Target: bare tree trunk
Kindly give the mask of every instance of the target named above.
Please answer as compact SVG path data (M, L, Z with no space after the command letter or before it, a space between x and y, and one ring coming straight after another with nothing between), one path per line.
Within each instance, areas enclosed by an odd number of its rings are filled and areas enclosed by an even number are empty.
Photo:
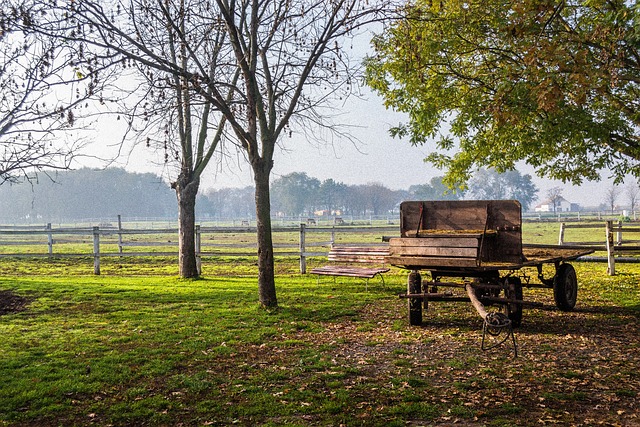
M193 180L182 176L172 186L176 192L178 204L179 244L179 275L183 278L197 278L199 275L196 262L195 243L195 212L196 198L199 187L199 179Z
M257 227L258 263L259 277L258 275L259 301L265 307L277 307L277 302L274 273L274 260L271 224L270 205L270 190L269 183L270 167L265 165L263 161L259 161L254 165L255 197Z

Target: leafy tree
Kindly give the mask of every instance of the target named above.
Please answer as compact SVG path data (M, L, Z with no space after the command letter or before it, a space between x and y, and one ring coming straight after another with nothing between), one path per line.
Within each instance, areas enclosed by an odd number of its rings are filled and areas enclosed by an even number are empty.
M345 208L349 213L359 215L365 215L371 213L375 215L379 215L385 213L394 208L394 206L400 202L402 198L398 192L393 191L379 183L369 183L364 185L358 185L348 186L346 203Z
M252 186L241 188L224 188L217 190L210 190L206 192L204 197L209 201L209 214L217 218L253 218L255 214L254 196L255 190Z
M640 176L640 5L622 0L512 1L446 1L416 0L405 7L405 17L374 39L375 54L367 60L367 83L383 97L386 105L409 115L408 123L392 129L394 135L409 136L412 144L422 144L442 134L428 160L441 167L447 167L446 183L464 183L477 166L487 166L502 172L512 169L518 160L524 160L535 167L539 174L578 184L584 179L598 179L603 169L610 169L619 182L628 172Z
M294 172L276 179L272 184L272 190L275 208L284 212L289 215L298 215L311 212L314 205L318 199L321 184L319 180L315 178L310 178L306 173Z
M330 178L323 181L320 187L319 206L330 211L336 211L343 210L347 202L347 198L348 186L341 182L337 182Z
M538 193L538 189L532 181L532 177L529 174L521 175L519 171L515 170L499 173L493 169L479 169L473 176L469 182L467 196L469 198L483 200L494 200L515 199L520 202L524 211L528 210Z
M368 200L368 209L375 215L379 215L387 213L391 210L401 201L398 193L388 188L382 184L373 182L362 186L361 189L364 193L364 197Z
M419 184L410 186L408 190L412 199L415 200L457 200L464 194L464 190L451 191L443 182L443 177L433 177L428 184Z

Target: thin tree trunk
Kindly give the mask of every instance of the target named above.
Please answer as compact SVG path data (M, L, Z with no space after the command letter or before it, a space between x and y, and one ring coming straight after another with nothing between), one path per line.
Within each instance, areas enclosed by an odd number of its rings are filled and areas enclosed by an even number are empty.
M259 274L258 278L259 296L260 303L265 307L277 307L277 302L274 273L274 261L270 207L270 191L269 182L270 168L265 166L260 161L260 165L254 165L255 197L257 228L258 258L258 266Z
M199 180L191 180L187 178L180 177L178 181L172 185L176 192L178 204L179 244L179 275L183 278L197 278L199 275L196 262L195 243L195 212L196 198L199 186Z

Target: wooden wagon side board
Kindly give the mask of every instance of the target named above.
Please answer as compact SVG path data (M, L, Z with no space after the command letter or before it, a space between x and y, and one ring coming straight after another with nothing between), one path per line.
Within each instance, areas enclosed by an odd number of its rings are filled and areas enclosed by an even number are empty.
M419 263L468 266L494 262L520 264L524 259L522 253L521 204L515 200L474 200L470 201L405 201L400 205L401 238L390 240L391 258L402 259L404 264L409 256L426 257Z

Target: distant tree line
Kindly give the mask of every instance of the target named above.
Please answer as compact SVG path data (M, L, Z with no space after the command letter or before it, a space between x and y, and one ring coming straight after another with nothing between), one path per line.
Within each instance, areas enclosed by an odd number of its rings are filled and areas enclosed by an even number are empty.
M452 191L442 183L442 177L434 177L428 183L413 185L406 190L393 190L380 183L372 183L357 185L350 185L330 179L321 181L302 172L296 172L281 176L272 182L272 215L294 216L305 215L311 216L318 211L328 214L353 215L384 215L398 207L399 203L405 200L447 200L470 199L517 199L527 211L536 198L538 190L533 183L530 175L521 175L517 170L501 174L493 170L480 169L468 183L468 188ZM243 189L231 189L209 190L199 199L198 212L215 217L227 218L232 217L252 217L253 190L250 186Z
M61 171L56 174L55 181L45 178L35 182L0 186L0 220L23 220L49 222L60 222L76 219L102 218L115 217L119 214L134 217L156 217L175 216L175 194L159 176L151 173L131 173L119 168L110 168L102 170L84 168L73 171Z
M175 194L161 177L151 173L131 173L119 168L100 170L84 168L79 170L58 172L55 181L45 179L38 182L0 186L0 221L61 222L77 219L104 218L116 217L119 213L125 217L175 217ZM533 184L529 175L522 176L516 171L505 174L499 174L491 170L480 170L469 183L468 189L452 192L442 182L442 177L432 178L428 183L409 186L408 190L393 190L380 183L350 185L330 179L321 181L302 172L296 172L281 176L272 182L272 215L295 216L305 215L312 216L320 210L325 214L348 215L386 215L405 200L454 200L463 198L490 199L519 199L526 210L532 203L538 190ZM254 187L210 189L199 195L196 207L199 218L255 218Z
M404 200L428 199L432 200L459 199L463 193L450 193L442 183L440 177L433 178L428 184L414 185L407 190L392 190L380 183L373 183L358 185L350 185L330 179L321 181L302 172L296 172L279 177L272 182L272 216L311 216L320 211L324 214L345 215L384 215L397 208L398 204ZM197 208L199 215L215 218L253 218L254 187L226 188L217 190L211 189L207 191L199 198Z

